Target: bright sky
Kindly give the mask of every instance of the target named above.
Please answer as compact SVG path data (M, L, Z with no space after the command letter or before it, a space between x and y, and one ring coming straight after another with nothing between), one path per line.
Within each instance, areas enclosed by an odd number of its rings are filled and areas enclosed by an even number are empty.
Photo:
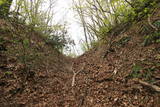
M83 32L83 28L81 26L78 22L77 16L75 14L71 8L72 8L72 0L58 0L56 6L55 10L56 14L55 15L55 19L57 22L61 22L62 23L66 21L67 21L68 27L68 32L73 40L75 41L76 47L76 51L75 51L78 55L83 53L80 47L80 41L84 40ZM74 49L71 50L74 51Z

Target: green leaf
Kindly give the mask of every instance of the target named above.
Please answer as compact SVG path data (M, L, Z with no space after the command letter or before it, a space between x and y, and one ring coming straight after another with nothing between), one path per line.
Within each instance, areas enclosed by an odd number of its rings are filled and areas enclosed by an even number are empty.
M0 0L0 5L4 4L5 3L9 1L4 0Z
M138 65L134 65L136 66L133 66L133 71L136 71L137 72L141 70L142 68L142 67Z
M4 75L9 75L14 74L10 71L8 71L4 73L6 74Z
M3 0L0 0L0 5L1 5L5 2Z
M28 39L24 39L23 42L24 47L27 48L29 47L29 40Z

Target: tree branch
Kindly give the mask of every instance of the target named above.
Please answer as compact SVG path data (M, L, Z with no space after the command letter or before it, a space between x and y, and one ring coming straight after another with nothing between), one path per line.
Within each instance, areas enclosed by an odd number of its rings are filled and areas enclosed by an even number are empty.
M133 80L139 83L152 89L157 92L160 92L160 87L156 85L150 84L144 81L137 79L135 79Z
M83 72L84 66L85 68L85 63L83 63L82 68L77 72L75 72L72 68L73 73L72 82L72 88L75 84L76 79L76 75L78 75L82 70ZM72 66L73 68L73 63Z
M151 27L157 31L159 29L157 27L152 24L151 20L151 16L148 16L148 22Z

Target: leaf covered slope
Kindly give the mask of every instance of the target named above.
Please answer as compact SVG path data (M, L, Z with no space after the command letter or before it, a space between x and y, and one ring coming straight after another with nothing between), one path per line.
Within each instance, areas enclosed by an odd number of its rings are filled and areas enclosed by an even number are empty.
M46 44L44 39L37 33L32 30L28 27L17 23L10 23L4 20L0 20L0 94L1 92L0 101L0 105L7 106L14 106L49 107L159 107L160 97L159 91L160 83L160 46L159 39L160 41L159 28L160 12L158 7L153 12L151 18L145 18L137 23L133 23L131 27L126 31L120 34L116 35L112 44L113 45L104 44L85 53L79 57L74 59L68 58L57 52L48 44ZM153 29L154 25L157 29Z

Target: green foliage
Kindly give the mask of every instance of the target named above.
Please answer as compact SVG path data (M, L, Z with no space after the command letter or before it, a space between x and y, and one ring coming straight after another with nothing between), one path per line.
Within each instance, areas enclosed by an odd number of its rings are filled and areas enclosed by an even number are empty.
M97 36L101 38L101 39L106 37L109 30L110 30L107 26L103 26L99 28L99 31Z
M10 8L11 5L13 0L0 0L0 18L4 18L8 17Z
M24 48L29 48L29 44L30 44L28 39L24 39L23 42Z
M11 0L0 0L0 5L3 5L9 2Z
M117 40L116 45L121 46L123 46L127 44L131 39L131 37L125 37L121 38L118 42Z
M142 73L141 75L140 70L142 70L142 67L138 65L134 65L132 68L132 73L131 71L130 77L134 78L138 78L142 76Z
M128 78L139 78L149 82L154 82L155 80L154 81L154 76L157 72L158 71L159 73L159 67L160 67L159 63L155 62L147 61L149 60L143 60L145 61L140 61L140 62L132 66L132 71L129 75Z
M66 50L70 47L68 46L73 44L73 42L70 38L66 29L66 26L64 25L55 25L53 29L50 29L50 31L51 33L47 35L46 36L46 43L52 45L53 48L61 52L64 50Z
M1 6L4 2L4 0L0 0L0 4Z
M160 20L158 20L154 22L153 25L157 27L158 28L160 28Z
M77 4L75 4L75 7L79 9L76 10L84 20L83 21L82 23L85 23L89 33L94 36L100 40L103 39L107 41L111 38L108 36L113 34L115 36L119 34L123 31L127 30L132 24L137 22L148 16L153 10L157 5L156 4L160 1L156 0L112 0L108 1L98 0L93 1L91 0L84 0L81 2L77 2ZM82 12L80 14L80 10L84 12ZM119 27L117 31L117 26ZM93 40L90 40L90 44L91 42ZM86 22L83 22L85 21L86 19ZM89 39L89 34L88 37Z
M153 33L148 35L144 37L144 40L143 45L145 46L155 43L160 43L160 32L158 31L157 31L153 32Z
M10 71L8 71L4 73L6 74L4 75L8 76L14 74Z
M16 3L16 7L15 5L14 11L17 12L17 10L20 14L19 18L25 22L26 24L30 26L31 30L31 32L35 31L40 33L45 40L47 44L53 45L52 46L53 48L61 52L65 49L66 49L70 48L67 46L70 44L72 44L72 42L68 34L66 27L66 23L62 24L55 23L54 18L54 11L53 9L55 2L54 0L45 1L45 2L42 0L36 0L33 2L34 1L22 0L17 0ZM28 46L29 41L25 40L23 42L25 46ZM45 5L46 6L45 9L41 8L42 7Z
M81 48L83 52L85 52L89 50L86 43L85 42L81 44Z
M152 79L152 76L154 69L150 68L145 69L141 66L139 65L135 65L132 67L132 71L130 75L129 74L129 78L142 78L147 81L151 82L155 80Z
M99 46L101 43L101 41L93 41L89 44L91 44L91 48L95 48Z

